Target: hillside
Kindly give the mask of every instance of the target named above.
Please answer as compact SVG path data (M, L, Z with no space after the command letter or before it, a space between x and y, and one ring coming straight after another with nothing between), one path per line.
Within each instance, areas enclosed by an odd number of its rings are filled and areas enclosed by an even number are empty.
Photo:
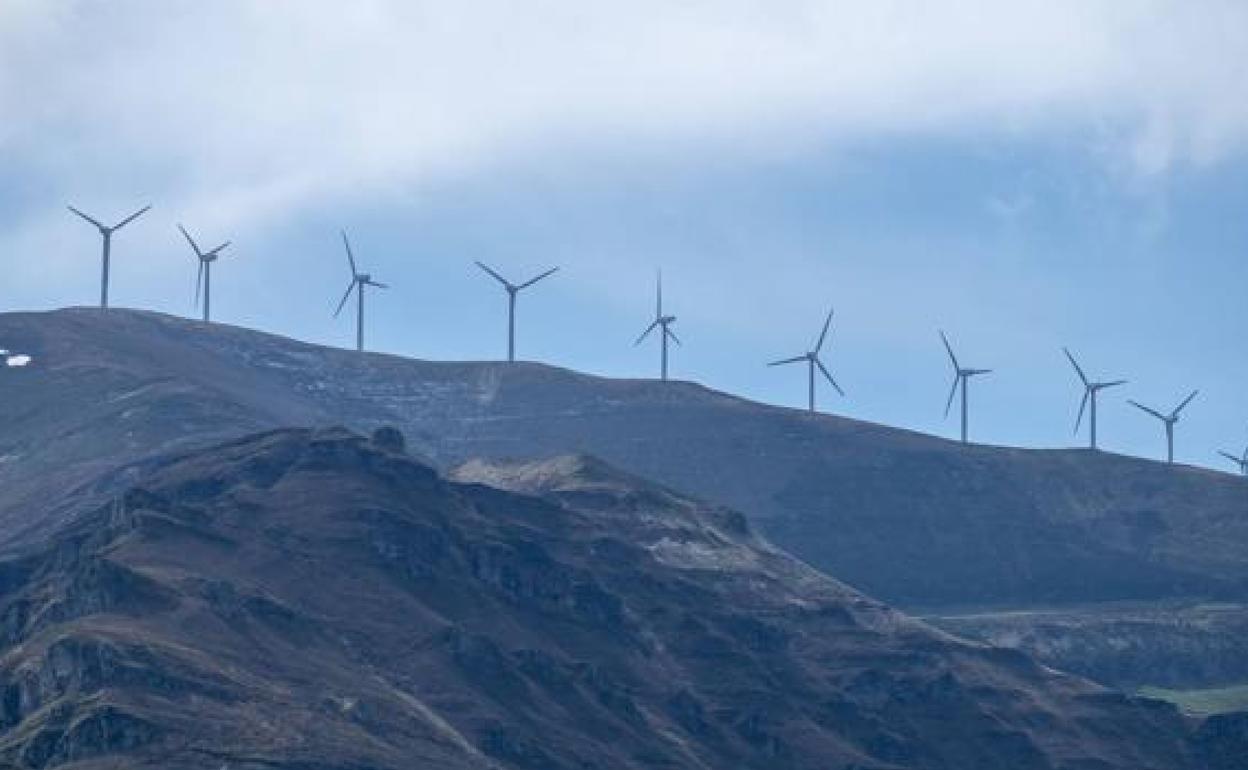
M75 309L48 313L0 315L0 344L36 357L27 369L4 371L0 450L0 530L11 545L30 541L125 483L128 472L116 468L171 450L276 426L344 424L364 431L387 423L402 427L415 451L446 469L471 457L528 458L585 451L646 478L749 512L772 540L830 574L883 599L908 606L1027 606L1196 596L1238 600L1248 598L1248 483L1226 474L1083 450L1043 451L967 446L884 426L760 405L687 383L601 379L538 364L435 363L324 348L234 327L211 326L146 312ZM32 502L51 503L30 516Z
M21 768L204 768L314 770L684 768L984 770L1189 770L1233 767L1212 758L1243 756L1226 722L1191 723L1170 706L1128 698L1042 667L1020 654L958 640L891 610L768 546L733 512L684 498L582 456L510 465L470 462L449 481L404 453L398 432L381 431L370 441L345 431L281 430L152 461L138 483L21 557L0 563L0 608L6 645L0 664L0 761Z

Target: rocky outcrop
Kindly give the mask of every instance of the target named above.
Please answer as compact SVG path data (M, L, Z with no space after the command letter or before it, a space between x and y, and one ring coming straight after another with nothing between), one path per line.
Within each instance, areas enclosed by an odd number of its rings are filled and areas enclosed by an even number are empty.
M1155 605L1126 605L1088 606L1064 609L981 612L929 616L924 619L954 633L998 646L1021 650L1050 666L1078 674L1121 689L1133 691L1143 686L1189 689L1223 686L1248 681L1248 607L1236 604L1165 604Z
M397 435L286 429L158 461L140 484L19 559L0 563L0 612L9 634L0 662L0 761L24 768L411 768L682 768L936 770L1017 769L1194 770L1233 750L1241 736L1233 723L1209 723L1199 730L1168 705L1126 697L1038 665L1022 653L971 643L933 629L815 571L767 543L735 512L678 495L582 455L511 464L470 463L446 478L406 454Z

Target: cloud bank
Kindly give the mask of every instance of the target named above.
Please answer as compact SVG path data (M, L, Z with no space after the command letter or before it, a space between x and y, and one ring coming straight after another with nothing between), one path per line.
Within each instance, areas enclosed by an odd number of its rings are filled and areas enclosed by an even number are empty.
M101 191L127 177L151 179L186 206L209 206L217 217L267 216L321 195L344 195L479 171L514 155L583 145L632 146L676 140L764 147L802 141L836 142L890 134L963 137L994 133L1077 141L1133 174L1159 174L1178 164L1208 165L1243 150L1247 139L1248 5L1235 0L848 2L802 0L633 0L622 2L467 0L461 2L292 0L192 2L9 0L0 7L0 151L44 178L97 178Z

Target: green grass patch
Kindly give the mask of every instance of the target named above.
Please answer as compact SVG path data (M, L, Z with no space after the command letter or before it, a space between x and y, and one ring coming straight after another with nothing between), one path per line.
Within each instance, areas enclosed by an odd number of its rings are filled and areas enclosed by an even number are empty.
M1155 687L1142 687L1137 693L1142 696L1172 702L1185 712L1197 716L1202 716L1243 711L1248 711L1248 684L1221 688L1186 690L1173 690Z

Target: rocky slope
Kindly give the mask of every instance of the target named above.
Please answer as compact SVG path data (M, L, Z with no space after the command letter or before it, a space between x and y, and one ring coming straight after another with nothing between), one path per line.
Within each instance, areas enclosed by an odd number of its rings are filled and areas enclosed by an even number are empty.
M446 479L403 452L400 434L384 430L368 440L344 431L282 430L150 461L126 490L21 556L0 563L0 761L22 768L197 768L335 770L406 768L689 768L1126 770L1228 768L1244 753L1243 726L1233 720L1193 725L1162 703L1134 700L1038 665L1019 653L961 641L898 613L812 570L762 541L739 514L678 496L582 456L507 465L471 462Z
M1248 600L1248 483L1228 475L1106 454L972 447L876 425L755 404L690 384L599 379L536 364L432 363L327 349L232 327L211 326L145 312L77 310L0 316L0 345L35 356L27 369L1 372L0 533L10 544L30 542L125 485L149 456L267 427L336 424L367 430L382 424L401 425L415 449L445 469L473 456L501 458L589 452L646 477L750 513L769 537L819 568L873 595L910 607L960 605L1028 606L1185 597Z
M1238 604L1185 604L1163 603L1140 605L1100 605L1002 612L980 611L926 616L926 621L957 634L999 646L1022 650L1048 665L1129 691L1145 685L1181 689L1196 689L1248 682L1248 608Z

